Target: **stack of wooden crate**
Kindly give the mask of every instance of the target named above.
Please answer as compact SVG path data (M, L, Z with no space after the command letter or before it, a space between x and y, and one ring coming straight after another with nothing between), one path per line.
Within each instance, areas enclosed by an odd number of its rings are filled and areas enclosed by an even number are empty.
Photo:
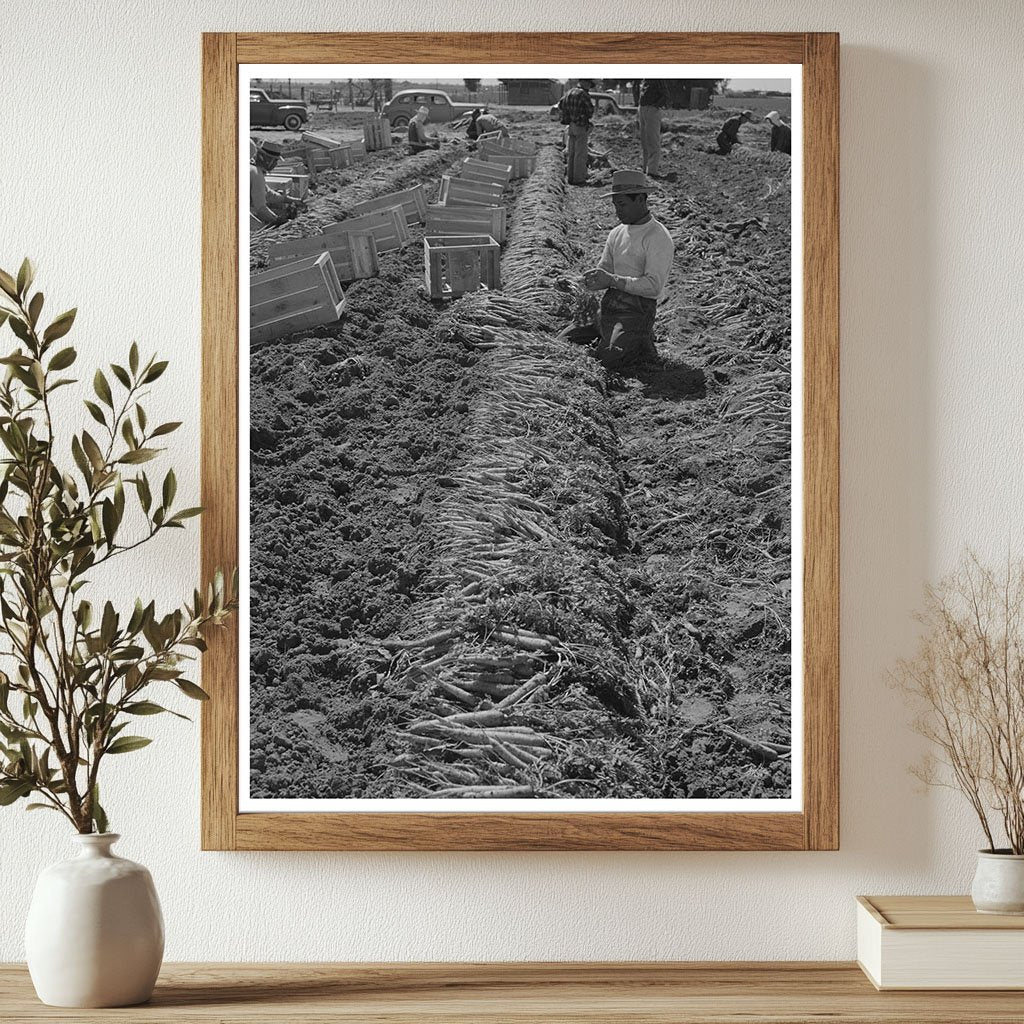
M511 170L511 178L516 179L526 177L535 170L537 158L535 149L532 144L507 140L497 141L485 140L479 143L478 150L483 160L509 166Z
M349 218L326 227L325 234L332 235L355 231L372 233L375 243L378 253L402 248L411 237L404 209L400 206L390 206L385 208Z
M396 206L401 207L408 224L424 224L426 220L427 203L422 184L418 184L411 188L357 203L351 207L351 213L357 216Z
M432 205L427 207L425 232L430 235L464 235L485 234L490 236L501 245L507 240L507 212L505 206L457 205L442 206Z
M330 256L339 281L345 283L375 276L379 273L378 252L375 240L371 231L354 229L343 233L320 233L310 236L286 240L270 245L267 251L267 259L272 266L292 262L325 252Z

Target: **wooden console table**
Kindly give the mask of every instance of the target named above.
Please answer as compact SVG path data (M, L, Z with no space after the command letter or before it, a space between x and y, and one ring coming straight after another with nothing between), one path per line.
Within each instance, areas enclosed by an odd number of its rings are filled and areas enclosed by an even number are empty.
M359 1022L417 1024L655 1024L806 1024L972 1024L976 1022L1019 1024L1024 1020L1024 992L876 992L854 963L705 964L689 963L466 964L166 964L150 1004L117 1010L60 1010L37 1002L24 965L0 965L0 1020L7 1024L48 1021L192 1024L260 1024L315 1024Z

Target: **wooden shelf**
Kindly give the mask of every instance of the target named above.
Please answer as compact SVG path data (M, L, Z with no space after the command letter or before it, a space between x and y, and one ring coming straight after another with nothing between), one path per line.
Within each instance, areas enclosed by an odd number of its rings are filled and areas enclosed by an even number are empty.
M1024 992L877 992L854 963L699 964L691 963L420 964L167 964L150 1004L118 1010L61 1010L38 1003L24 965L0 965L0 1019L7 1024L48 1021L199 1024L203 1022L297 1024L352 1022L419 1024L580 1024L707 1024L771 1022L775 1024L973 1024L1019 1024L1024 1018Z

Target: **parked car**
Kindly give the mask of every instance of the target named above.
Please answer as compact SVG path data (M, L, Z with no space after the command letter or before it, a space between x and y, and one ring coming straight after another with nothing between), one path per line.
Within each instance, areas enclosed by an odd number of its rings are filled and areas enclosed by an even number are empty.
M482 105L478 104L453 102L447 93L438 90L410 89L397 92L384 106L382 112L389 120L392 126L399 128L406 127L419 107L424 106L429 110L428 121L436 123L448 123L468 114Z
M637 108L633 106L621 105L611 93L590 91L590 95L595 107L595 117L610 114L620 115L625 114L635 114ZM557 103L549 107L549 113L553 116L559 116L559 107Z
M264 90L250 89L250 127L282 126L289 131L299 131L309 118L308 109L303 102L290 99L280 99L270 98Z

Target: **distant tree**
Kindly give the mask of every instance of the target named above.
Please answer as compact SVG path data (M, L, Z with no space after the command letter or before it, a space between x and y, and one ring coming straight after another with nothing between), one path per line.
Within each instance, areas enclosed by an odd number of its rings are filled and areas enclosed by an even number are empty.
M467 91L471 94L475 94L480 89L480 79L464 78L464 85Z

